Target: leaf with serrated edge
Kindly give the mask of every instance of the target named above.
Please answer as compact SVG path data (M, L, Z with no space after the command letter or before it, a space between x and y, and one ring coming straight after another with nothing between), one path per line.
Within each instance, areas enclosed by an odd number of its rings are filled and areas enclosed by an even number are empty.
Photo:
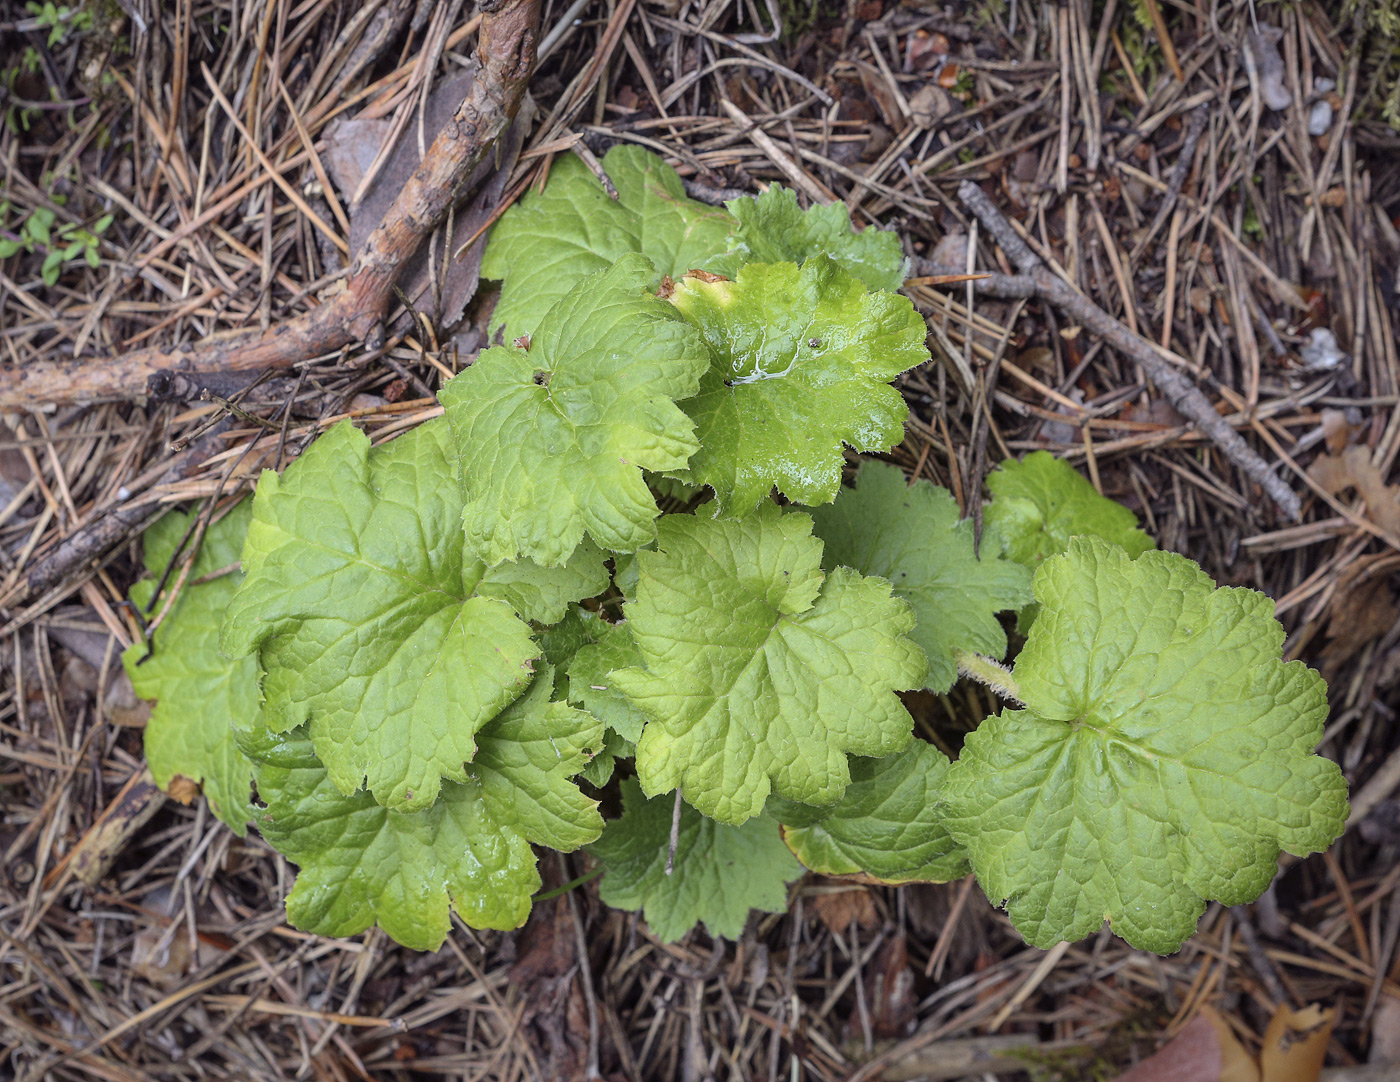
M563 618L544 630L539 636L542 658L555 670L556 698L567 698L567 668L581 647L598 640L610 625L596 614L578 605L570 605Z
M641 659L626 625L615 625L580 607L574 605L564 620L544 632L541 641L544 656L556 669L556 687L567 701L581 706L609 728L605 744L582 774L595 787L601 787L612 777L616 758L634 756L635 744L646 718L625 696L611 686L611 671L625 666L639 664Z
M569 701L581 705L633 744L640 738L646 715L635 707L621 691L613 686L612 674L618 670L642 665L642 658L627 623L608 626L594 643L581 647L569 663Z
M607 823L602 837L589 848L606 868L600 887L600 900L614 908L641 910L652 932L664 942L674 942L702 921L711 936L736 940L742 935L750 909L782 913L787 903L786 885L803 871L781 840L776 822L762 814L738 826L715 822L683 803L672 875L665 872L674 806L672 797L646 798L634 779L622 782L623 817Z
M783 824L783 839L805 867L824 875L868 875L885 883L946 882L968 874L967 855L948 833L936 808L941 783L949 766L948 758L934 746L918 739L908 750L878 759L856 757L851 762L851 783L840 801L828 807L815 807L779 799L770 800L767 812Z
M1045 451L1035 451L1020 461L1007 460L986 479L994 498L983 510L986 529L998 537L1007 557L1034 570L1044 558L1065 551L1072 536L1094 536L1120 546L1134 557L1155 547L1154 541L1137 527L1137 519L1129 509L1099 494L1092 484L1073 467Z
M908 406L888 381L929 359L924 322L906 298L885 291L872 293L823 254L803 263L751 264L741 269L735 281L685 278L677 283L670 302L702 333L712 359L696 396L681 404L694 421L701 447L677 476L691 484L710 486L723 513L743 515L776 488L791 501L809 505L831 502L839 488L844 443L862 451L886 451L901 440Z
M921 479L909 486L901 469L875 460L862 463L855 490L844 490L833 505L812 509L816 532L825 544L823 567L843 565L891 580L896 595L911 603L918 621L910 637L924 649L929 661L928 689L942 694L957 680L956 652L967 651L1003 658L1008 642L997 612L1022 607L1032 600L1029 570L984 546L978 559L971 520L960 519L957 504L947 491Z
M570 154L554 159L544 191L528 194L508 210L491 231L481 269L483 278L502 280L501 295L490 321L491 335L504 325L508 338L537 331L549 309L583 277L609 268L624 255L635 253L646 257L654 267L649 285L656 286L662 273L676 277L692 269L706 269L729 247L728 234L735 221L725 210L689 199L677 174L658 157L637 146L618 145L610 149L601 162L619 195L614 202L584 163Z
M922 686L926 666L922 651L905 636L914 623L908 604L891 595L889 584L840 567L823 580L820 541L811 536L811 518L768 504L743 520L710 520L676 514L661 520L658 551L639 553L640 576L636 599L624 605L630 629L645 666L615 670L611 681L649 718L637 746L636 765L643 789L651 796L682 786L686 800L706 815L736 825L761 812L770 791L811 804L837 801L849 782L846 754L885 755L909 744L913 722L894 691Z
M846 204L839 202L800 209L795 192L776 183L757 196L731 200L726 204L737 223L730 241L733 253L716 261L714 269L730 274L746 263L802 262L816 254L825 254L872 290L898 291L905 279L906 259L897 233L873 227L854 232Z
M549 699L553 674L544 666L534 686L477 734L478 751L463 782L446 782L437 803L424 811L405 813L383 808L367 793L344 794L329 780L303 728L279 735L264 729L243 739L257 766L258 792L268 805L257 820L265 839L301 869L286 904L290 922L304 931L331 936L353 936L377 922L398 943L419 950L437 950L450 930L449 905L472 928L512 929L524 923L541 883L531 843L569 852L597 838L603 825L595 802L584 797L572 780L602 740L602 725L585 713Z
M137 641L121 657L137 696L158 701L144 732L145 753L156 785L167 790L177 774L201 784L213 813L241 837L253 815L251 803L252 767L235 742L235 729L253 725L260 711L256 663L251 659L230 660L219 653L220 620L243 575L234 571L201 583L197 580L237 563L250 516L251 500L244 500L208 529L174 607L154 633L155 652L149 658L146 643ZM153 577L137 582L130 591L133 603L143 610L150 602L157 583L196 516L171 512L146 531L143 540L146 567Z
M1280 660L1284 635L1267 596L1241 588L1217 589L1198 567L1176 554L1149 552L1136 558L1100 539L1071 540L1067 554L1044 560L1033 585L1042 608L1013 672L1025 709L993 716L971 734L943 783L943 822L968 852L979 881L993 901L1007 900L1011 920L1028 942L1041 947L1090 935L1106 920L1132 946L1161 953L1173 952L1191 935L1208 899L1235 906L1255 899L1271 882L1280 848L1301 856L1325 848L1342 832L1347 813L1346 784L1336 764L1312 753L1323 732L1327 703L1322 678L1299 662Z
M602 747L579 775L596 788L601 788L608 784L614 774L617 760L623 758L632 758L635 754L635 743L628 740L609 727L605 733Z
M629 255L607 271L582 281L548 313L527 349L515 346L490 348L439 392L453 430L466 498L464 521L469 545L490 564L524 555L548 566L566 561L587 531L603 548L630 552L653 539L658 508L641 471L682 469L696 448L693 424L674 402L693 394L710 361L703 343L672 307L645 292L650 272L642 258Z
M232 657L256 653L261 666L267 725L280 734L309 721L310 737L334 784L345 794L367 786L380 803L403 811L431 806L444 778L462 781L475 750L474 733L525 690L539 650L524 619L558 619L569 602L602 590L608 579L600 552L580 548L571 563L555 570L525 565L488 569L466 551L459 523L463 500L453 476L446 423L429 422L373 452L366 437L347 423L332 428L280 476L266 471L260 481L243 558L246 580L230 605L223 626L223 647Z

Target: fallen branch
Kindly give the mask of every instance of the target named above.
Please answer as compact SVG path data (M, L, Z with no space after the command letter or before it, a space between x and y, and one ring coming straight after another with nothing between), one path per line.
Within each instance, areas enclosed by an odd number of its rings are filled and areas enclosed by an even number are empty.
M1168 188L1149 228L1135 247L1128 260L1129 266L1135 266L1147 246L1152 243L1160 229L1176 206L1186 179L1192 168L1198 144L1209 120L1210 106L1204 103L1193 111L1177 160L1169 177Z
M1158 347L1134 333L1045 266L978 185L966 180L959 186L958 198L977 218L1019 270L1019 275L994 274L971 283L976 291L999 297L1036 297L1055 306L1141 367L1147 377L1166 397L1173 407L1214 443L1229 460L1262 487L1291 521L1301 520L1300 498L1217 412L1202 392L1160 354ZM924 264L917 266L919 274L957 274L962 269Z
M480 71L467 96L435 140L381 222L357 254L344 289L332 299L269 329L230 332L176 347L146 349L111 358L77 358L43 362L0 371L0 412L165 394L175 380L209 374L284 369L353 344L373 344L381 336L398 274L454 203L463 184L515 117L534 66L541 0L483 0L477 56Z
M76 570L92 566L128 537L142 529L167 509L157 503L132 501L112 508L88 520L84 526L62 541L57 548L28 571L19 587L0 599L0 604L8 605L54 587ZM219 425L187 448L166 460L164 470L155 481L156 485L173 483L193 475L205 460L225 446L222 436L223 425Z

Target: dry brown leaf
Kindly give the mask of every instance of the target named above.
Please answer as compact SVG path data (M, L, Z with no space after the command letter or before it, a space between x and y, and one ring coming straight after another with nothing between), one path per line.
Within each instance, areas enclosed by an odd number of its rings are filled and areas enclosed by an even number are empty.
M417 309L440 326L455 324L476 292L483 244L480 240L458 259L448 258L446 274L438 274L437 290L441 300L440 312L426 261L434 250L440 273L446 243L455 250L482 228L499 202L529 125L528 102L491 156L480 164L463 190L476 192L465 209L459 211L453 220L450 240L441 229L434 244L428 244L407 264L399 285ZM348 207L350 222L349 248L352 253L360 250L420 161L418 118L415 114L359 202ZM388 119L339 120L326 127L325 165L347 202L353 196L393 126ZM442 81L429 95L422 117L423 145L429 145L460 104L473 82L473 72L467 71Z
M167 795L183 805L190 805L201 792L199 784L190 778L180 774L175 774L171 779L166 789Z
M966 267L968 239L968 235L960 230L950 229L938 241L930 254L930 260L933 264L941 266Z
M1259 1068L1235 1036L1227 1022L1213 1008L1206 1006L1181 1031L1156 1053L1119 1076L1114 1082L1260 1082Z
M943 61L950 51L950 40L942 33L919 29L909 36L906 52L905 71L909 73L926 70Z
M117 727L143 728L147 723L153 710L151 703L136 696L129 677L123 669L119 669L109 682L103 702L103 711L109 723Z
M6 446L0 447L0 507L7 506L31 479L32 475L26 459L21 451L10 445L15 438L14 432L4 424L0 424L0 439Z
M1308 473L1324 490L1333 495L1353 487L1365 502L1365 516L1390 535L1400 533L1400 490L1386 484L1383 475L1372 462L1369 449L1361 444L1345 448L1341 455L1323 454L1316 459L1308 469Z
M583 1079L589 1041L582 984L576 979L579 971L578 933L567 895L535 906L517 941L519 953L510 970L510 985L525 991L517 1025L531 1036L536 1047L545 1051L544 1078ZM550 876L544 884L549 887L557 876Z
M198 936L193 958L188 928L183 922L183 905L168 887L158 887L145 894L139 902L140 908L153 918L140 924L132 941L129 962L130 969L137 976L159 987L168 988L182 983L192 969L211 964L222 956L223 952L214 942L214 937ZM201 905L196 910L196 924L213 916L209 906Z
M906 937L900 933L889 937L872 959L864 975L866 999L872 1036L878 1039L906 1037L914 1024L918 999L915 990L915 973L909 962ZM848 1028L853 1031L859 1026L859 1020L854 1018Z
M909 96L909 104L911 117L918 126L925 129L934 128L943 118L952 114L958 106L947 91L930 81Z
M1370 566L1365 563L1353 563L1339 576L1335 597L1329 610L1325 644L1321 652L1321 670L1325 679L1330 680L1369 643L1386 635L1400 618L1400 611L1387 581L1377 581L1365 573Z
M1336 1011L1313 1004L1296 1011L1286 1006L1279 1006L1269 1024L1260 1057L1261 1082L1318 1082L1336 1015Z
M853 887L849 889L824 890L809 897L808 903L825 926L834 933L844 936L854 919L863 930L875 927L881 922L877 910L869 890L864 887Z
M1346 410L1325 408L1321 411L1321 426L1327 450L1331 455L1342 455L1349 444L1354 431L1347 418Z

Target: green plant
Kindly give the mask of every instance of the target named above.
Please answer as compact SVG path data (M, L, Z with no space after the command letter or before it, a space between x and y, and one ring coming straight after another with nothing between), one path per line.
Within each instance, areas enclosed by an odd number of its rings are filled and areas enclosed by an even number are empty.
M113 215L104 215L88 229L73 222L58 222L56 213L45 207L36 207L23 216L12 232L10 221L13 208L7 200L0 200L0 260L21 253L44 253L40 271L41 280L48 286L55 285L66 265L80 258L93 268L100 266L100 239L113 222Z
M1359 71L1357 112L1362 115L1373 112L1394 129L1400 132L1400 0L1377 0L1371 3L1348 0L1341 13L1339 24L1349 22L1360 31L1353 46L1361 50L1363 59Z
M5 68L0 72L9 98L22 97L19 93L19 82L23 76L36 74L40 69L42 61L38 51L27 45L20 54L18 62L14 66ZM13 133L18 135L29 131L40 110L29 104L8 104L5 109L5 122L8 129Z
M42 3L30 0L24 6L33 18L26 21L28 28L48 30L47 46L51 49L63 42L70 30L81 33L92 28L93 20L91 12L85 9L53 4L52 0L42 0Z
M928 358L910 302L870 282L896 282L904 264L898 247L776 193L718 212L689 202L660 161L626 148L604 158L621 198L597 204L572 166L503 217L485 262L501 278L505 338L441 390L446 415L378 447L348 423L332 428L280 475L265 472L254 499L212 524L174 602L139 583L132 600L165 615L151 640L124 656L140 692L161 701L146 737L157 780L201 779L215 812L237 831L251 822L301 869L286 906L292 923L319 934L350 935L377 922L403 944L432 949L449 933L451 909L472 927L515 928L541 886L533 846L592 850L604 902L642 910L656 935L673 940L701 921L716 935L738 936L751 908L778 911L801 868L896 882L948 880L972 870L1033 944L1089 934L1106 920L1133 945L1170 952L1189 936L1208 899L1242 902L1268 885L1280 847L1300 855L1330 845L1346 819L1345 785L1337 765L1313 754L1327 709L1320 677L1279 657L1283 634L1262 594L1214 586L1184 557L1154 551L1129 514L1047 455L998 472L981 555L950 494L877 461L861 465L854 488L840 488L844 446L883 452L900 439L905 406L888 381ZM955 761L915 737L900 691L949 688L959 670L985 681L1016 706L982 722ZM149 533L151 572L178 581L189 519L170 517ZM998 614L1040 607L1013 668ZM594 797L603 786L621 794L621 817L605 824ZM209 572L241 545L241 570L210 579Z

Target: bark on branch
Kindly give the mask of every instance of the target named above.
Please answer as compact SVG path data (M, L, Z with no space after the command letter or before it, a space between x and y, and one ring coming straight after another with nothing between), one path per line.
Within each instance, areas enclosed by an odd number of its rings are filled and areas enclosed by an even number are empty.
M370 342L379 334L393 296L393 286L403 266L443 218L469 176L514 119L534 67L541 0L482 0L477 59L480 71L464 101L428 149L419 166L354 260L344 290L328 301L269 329L231 332L175 347L146 349L111 358L74 358L0 370L0 412L161 394L179 377L196 379L204 373L250 372L288 367L351 344Z
M958 198L977 218L1018 269L1019 275L994 274L971 284L976 291L999 297L1037 297L1055 306L1141 367L1144 373L1176 409L1216 445L1227 458L1264 489L1288 518L1297 522L1302 515L1299 497L1216 411L1204 394L1184 375L1159 354L1158 347L1134 333L1044 265L979 186L967 180L959 187ZM963 269L919 265L918 274L957 273Z

